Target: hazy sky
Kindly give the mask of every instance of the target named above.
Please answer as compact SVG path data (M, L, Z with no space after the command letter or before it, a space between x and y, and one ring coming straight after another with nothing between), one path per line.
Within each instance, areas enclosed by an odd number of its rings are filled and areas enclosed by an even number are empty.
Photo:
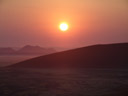
M128 0L0 0L0 46L23 46L27 44L36 45L55 47L77 47L90 45L94 44L109 43L128 42ZM69 30L66 32L61 32L58 27L61 22L67 22L69 25Z

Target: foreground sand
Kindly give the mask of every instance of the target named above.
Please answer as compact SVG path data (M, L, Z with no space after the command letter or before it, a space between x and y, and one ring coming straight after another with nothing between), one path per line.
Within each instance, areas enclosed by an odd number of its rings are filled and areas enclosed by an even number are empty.
M111 70L109 69L79 69L81 70L65 69L61 70L51 69L40 70L36 69L13 69L1 68L0 71L0 96L128 96L128 70L116 69Z

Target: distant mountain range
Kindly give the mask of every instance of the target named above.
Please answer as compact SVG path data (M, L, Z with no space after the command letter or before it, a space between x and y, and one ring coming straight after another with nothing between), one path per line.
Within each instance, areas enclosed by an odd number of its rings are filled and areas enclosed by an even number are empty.
M43 48L39 46L35 46L28 45L24 46L25 47L18 49L20 50L16 50L10 47L6 48L0 48L0 55L44 55L52 53L55 53L57 51L53 48Z
M32 59L21 62L8 67L19 68L128 68L128 43L119 43L121 44L116 44L98 45L91 46L75 49L67 51L60 52L44 56L42 56Z
M6 55L4 54L8 55L16 53L14 52L16 51L12 48L8 47L9 48L0 48L0 55Z

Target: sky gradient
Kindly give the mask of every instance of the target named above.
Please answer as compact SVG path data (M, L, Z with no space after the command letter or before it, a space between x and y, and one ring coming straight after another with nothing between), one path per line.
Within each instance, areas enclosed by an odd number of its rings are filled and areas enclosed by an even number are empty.
M0 0L0 47L5 46L3 47L11 46L15 47L19 46L23 46L27 44L34 45L38 45L48 47L77 47L90 45L95 44L113 43L128 42L128 0ZM67 22L69 26L69 30L65 32L61 32L59 29L59 24L62 22Z

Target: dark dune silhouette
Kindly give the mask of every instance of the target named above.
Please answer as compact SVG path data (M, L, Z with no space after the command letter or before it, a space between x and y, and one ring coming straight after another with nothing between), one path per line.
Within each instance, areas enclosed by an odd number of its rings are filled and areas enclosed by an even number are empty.
M12 67L27 68L66 68L64 67L69 68L128 68L128 43L118 43L120 44L115 44L97 45L91 46L75 49L67 51L60 52L44 56L42 56L25 61L15 64L11 66L8 67Z

